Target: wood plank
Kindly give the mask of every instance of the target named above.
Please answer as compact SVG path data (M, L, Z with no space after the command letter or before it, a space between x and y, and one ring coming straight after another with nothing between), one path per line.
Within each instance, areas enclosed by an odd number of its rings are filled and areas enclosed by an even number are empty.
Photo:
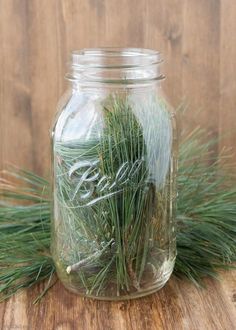
M28 65L29 59L28 19L27 6L27 1L10 1L4 0L0 2L0 11L1 15L0 24L0 37L1 47L0 62L1 80L0 99L1 104L0 131L1 149L0 168L6 167L6 162L11 163L26 167L33 167L35 163L32 126L32 118L30 92L30 74Z
M220 39L220 0L201 0L197 1L193 0L186 0L184 3L184 13L183 22L184 26L183 43L183 95L189 109L182 121L186 120L189 126L193 127L200 125L212 132L212 136L218 136L219 106L219 89Z
M60 47L59 38L58 24L60 24L59 17L57 17L57 1L44 1L32 1L28 2L29 18L29 32L30 60L28 64L30 70L31 80L31 105L33 120L33 143L35 155L35 168L36 172L42 174L49 173L50 163L50 138L49 129L51 126L52 118L56 110L56 105L62 91L62 86L63 76L61 58L61 51L64 52L63 47Z
M219 122L219 126L220 134L222 139L221 143L221 147L231 148L231 153L234 152L234 160L236 161L236 88L236 35L235 33L236 29L236 1L226 0L221 3L221 46L220 77L221 77L220 84L220 109L221 107Z

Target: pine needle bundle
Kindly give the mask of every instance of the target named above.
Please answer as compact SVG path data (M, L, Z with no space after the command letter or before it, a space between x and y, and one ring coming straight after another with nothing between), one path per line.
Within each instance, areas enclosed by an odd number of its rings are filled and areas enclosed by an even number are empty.
M9 172L4 172L4 177L8 177L0 182L2 199L0 203L0 301L4 300L14 294L21 289L30 287L35 284L47 279L48 281L45 290L50 286L54 271L54 267L49 250L50 246L50 211L49 186L48 181L32 173L14 168Z
M173 195L171 181L174 173L169 170L171 147L171 132L169 116L164 103L157 102L155 97L150 97L148 105L140 103L134 110L128 97L113 95L106 99L103 106L104 118L102 133L97 128L100 122L90 128L90 138L72 139L54 142L55 168L55 212L54 217L55 239L52 250L58 274L65 286L74 291L93 297L130 297L131 294L142 295L143 292L153 290L163 285L173 268L175 255L175 237L173 229L171 211L172 204L170 200ZM141 119L146 122L141 124Z
M225 152L216 158L209 151L215 140L206 141L206 135L201 129L195 129L182 143L180 149L178 183L177 234L177 258L174 273L178 276L187 277L197 285L201 284L201 279L205 276L216 277L218 269L226 269L231 268L236 260L236 197L235 178L232 178L230 165L222 165L226 156ZM49 191L49 182L33 173L21 170L14 169L9 172L5 173L1 183L0 224L0 288L1 300L6 299L21 289L29 287L46 279L45 292L52 284L55 270L50 251L51 232L50 219L51 202Z
M211 150L217 145L218 140L209 137L207 133L198 128L185 138L180 149L178 183L178 202L177 225L178 229L177 242L178 257L175 266L175 274L186 276L197 285L201 284L201 278L207 275L216 279L218 269L232 269L236 260L236 188L235 165L232 161L232 151L223 149L217 157Z

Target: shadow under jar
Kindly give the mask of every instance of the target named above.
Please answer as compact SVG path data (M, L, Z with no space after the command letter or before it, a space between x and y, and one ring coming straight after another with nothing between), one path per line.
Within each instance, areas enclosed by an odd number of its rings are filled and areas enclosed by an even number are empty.
M66 288L83 296L107 300L121 300L145 296L161 288L168 280L173 270L176 254L175 213L177 148L174 117L161 90L161 84L163 77L160 72L161 58L160 53L152 50L127 48L104 48L100 49L88 49L72 52L69 72L67 76L71 86L59 102L58 111L52 132L53 174L53 196L54 204L52 220L52 252L58 276Z

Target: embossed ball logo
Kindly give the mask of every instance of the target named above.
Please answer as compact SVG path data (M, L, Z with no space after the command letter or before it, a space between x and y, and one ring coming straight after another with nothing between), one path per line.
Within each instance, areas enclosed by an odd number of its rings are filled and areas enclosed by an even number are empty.
M70 181L73 187L71 190L70 201L73 202L77 202L79 207L92 205L102 200L110 197L121 192L128 184L132 187L132 183L135 183L133 179L137 176L141 167L144 163L144 159L138 159L133 162L127 162L123 163L118 169L115 176L113 178L108 175L104 175L99 167L100 162L99 160L91 161L87 161L85 160L77 162L72 166L67 174Z

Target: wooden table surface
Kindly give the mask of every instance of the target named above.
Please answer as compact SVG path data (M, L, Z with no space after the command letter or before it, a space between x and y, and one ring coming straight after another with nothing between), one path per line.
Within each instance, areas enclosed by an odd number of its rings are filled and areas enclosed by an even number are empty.
M39 287L23 292L11 299L6 303L0 304L0 321L2 330L73 330L122 330L126 329L141 330L162 330L160 329L169 330L232 330L236 329L236 271L230 271L221 273L221 280L213 281L206 278L205 282L207 289L198 289L192 284L186 281L177 279L173 276L162 290L156 293L146 297L134 300L121 302L113 302L97 301L82 298L65 290L58 281L38 305L32 305L32 301L39 292L43 289L43 284Z

